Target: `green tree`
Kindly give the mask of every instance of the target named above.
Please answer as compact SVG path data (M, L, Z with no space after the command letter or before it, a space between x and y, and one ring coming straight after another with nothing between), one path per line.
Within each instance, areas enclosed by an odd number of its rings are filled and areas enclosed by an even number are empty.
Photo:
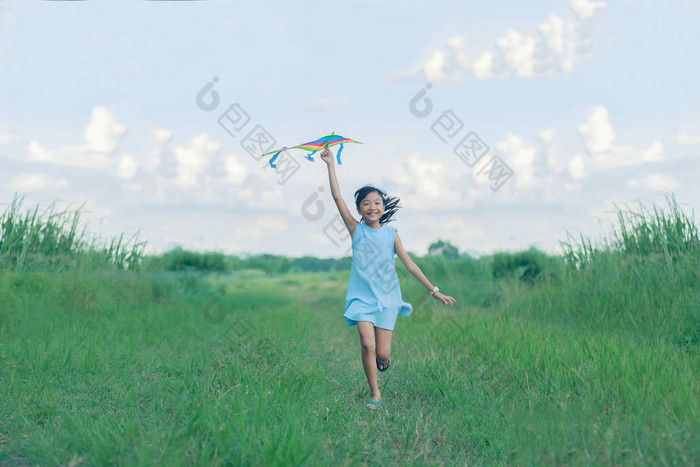
M459 258L459 252L458 248L447 241L439 240L431 244L428 248L428 255L441 255L449 259L455 259Z

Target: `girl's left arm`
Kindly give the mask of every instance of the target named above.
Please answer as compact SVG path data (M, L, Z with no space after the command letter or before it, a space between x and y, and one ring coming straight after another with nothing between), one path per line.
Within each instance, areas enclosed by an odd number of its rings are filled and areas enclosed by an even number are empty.
M404 264L406 268L429 292L433 290L434 287L426 277L422 271L409 256L403 247L402 243L397 233L395 237L394 251ZM444 305L457 303L453 297L445 295L438 291L432 296L441 301Z

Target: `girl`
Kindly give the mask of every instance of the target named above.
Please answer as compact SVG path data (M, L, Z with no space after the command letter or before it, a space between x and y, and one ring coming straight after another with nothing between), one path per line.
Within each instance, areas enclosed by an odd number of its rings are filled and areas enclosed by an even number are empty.
M357 325L360 336L363 366L371 392L367 406L373 410L379 407L381 396L377 381L377 370L384 371L388 369L391 362L389 358L393 328L398 315L409 316L413 310L410 304L403 302L394 263L394 254L398 255L407 269L428 291L432 296L446 305L456 303L455 298L441 294L438 287L434 287L406 252L395 229L385 225L399 208L397 198L390 198L383 191L371 186L362 187L355 193L356 209L361 218L359 222L353 217L341 196L331 151L326 147L320 156L327 165L331 192L340 214L352 238L353 257L346 299L344 316L348 326Z

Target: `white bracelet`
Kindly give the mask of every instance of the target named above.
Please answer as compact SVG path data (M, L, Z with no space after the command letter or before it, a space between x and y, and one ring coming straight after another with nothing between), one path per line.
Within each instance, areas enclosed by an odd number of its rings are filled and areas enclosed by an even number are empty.
M439 288L436 286L429 292L431 296L434 296L435 293L439 291Z

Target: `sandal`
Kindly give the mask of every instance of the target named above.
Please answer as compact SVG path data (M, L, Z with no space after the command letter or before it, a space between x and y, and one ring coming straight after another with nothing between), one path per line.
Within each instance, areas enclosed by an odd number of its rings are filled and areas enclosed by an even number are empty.
M377 367L380 372L382 372L386 371L389 367L391 362L389 358L385 359L387 360L382 360L378 358L376 358Z
M367 402L367 406L372 410L376 410L379 406L381 403L381 401L374 401L370 400L368 401Z

